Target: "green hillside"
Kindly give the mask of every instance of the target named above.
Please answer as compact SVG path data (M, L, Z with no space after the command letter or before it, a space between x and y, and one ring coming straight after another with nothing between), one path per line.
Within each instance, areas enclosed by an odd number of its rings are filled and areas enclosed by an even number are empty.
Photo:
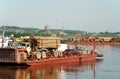
M3 29L5 32L5 36L9 36L13 34L15 37L26 36L32 36L30 35L39 36L50 36L54 35L55 36L64 38L75 37L120 37L120 32L109 32L105 31L107 32L93 33L89 33L84 31L74 30L64 30L64 31L61 29L50 29L50 33L46 33L44 29L32 28L26 28L15 26L1 26L0 29L0 35L4 34L3 33Z
M2 31L5 30L5 36L8 36L12 34L16 37L23 36L31 35L40 36L51 36L51 34L56 34L57 36L61 36L61 35L57 33L62 32L63 32L63 30L59 29L50 29L50 34L46 33L45 33L44 29L32 28L26 28L15 26L1 26L0 30L0 34L2 35ZM65 33L68 34L73 34L77 33L80 34L84 33L84 31L72 30L64 30ZM63 36L63 35L62 34L62 36Z

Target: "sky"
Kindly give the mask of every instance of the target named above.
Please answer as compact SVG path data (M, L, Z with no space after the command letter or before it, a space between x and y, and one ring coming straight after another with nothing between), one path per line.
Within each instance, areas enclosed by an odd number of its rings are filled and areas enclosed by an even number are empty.
M64 27L64 30L78 30L92 32L107 32L105 31L112 32L120 32L120 0L0 0L0 25L21 26L19 27L32 27L37 28L44 29L44 26L48 25L50 29L63 29Z

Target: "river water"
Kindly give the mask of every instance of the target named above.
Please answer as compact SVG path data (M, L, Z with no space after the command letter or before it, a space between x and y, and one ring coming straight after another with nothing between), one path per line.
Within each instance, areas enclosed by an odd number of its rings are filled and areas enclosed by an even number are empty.
M70 63L53 65L41 66L32 66L28 67L8 66L0 66L0 79L120 79L120 46L100 46L96 48L105 55L104 56L104 57L95 61L86 62L82 63Z

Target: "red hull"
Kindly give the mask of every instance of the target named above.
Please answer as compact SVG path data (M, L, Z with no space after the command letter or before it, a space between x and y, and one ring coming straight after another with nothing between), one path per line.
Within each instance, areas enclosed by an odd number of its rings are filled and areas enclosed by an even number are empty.
M82 62L91 61L96 59L96 55L89 55L85 56L78 56L70 57L60 58L56 58L44 59L40 60L28 61L24 62L28 65L42 65L55 64L65 63L78 62Z

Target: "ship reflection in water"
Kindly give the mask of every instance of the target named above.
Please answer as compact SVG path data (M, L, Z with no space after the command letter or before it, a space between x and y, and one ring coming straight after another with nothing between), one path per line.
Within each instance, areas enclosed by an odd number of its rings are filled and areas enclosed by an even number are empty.
M7 66L2 67L1 65L0 68L0 79L73 79L71 73L74 73L75 75L76 76L88 71L94 72L90 75L95 79L96 72L95 68L96 70L96 65L100 63L101 62L103 61L101 60L96 60L98 61L94 61L82 63L70 63L62 64L61 66L61 64L45 66L37 66L23 67ZM67 75L71 75L69 76L70 78L67 77Z

